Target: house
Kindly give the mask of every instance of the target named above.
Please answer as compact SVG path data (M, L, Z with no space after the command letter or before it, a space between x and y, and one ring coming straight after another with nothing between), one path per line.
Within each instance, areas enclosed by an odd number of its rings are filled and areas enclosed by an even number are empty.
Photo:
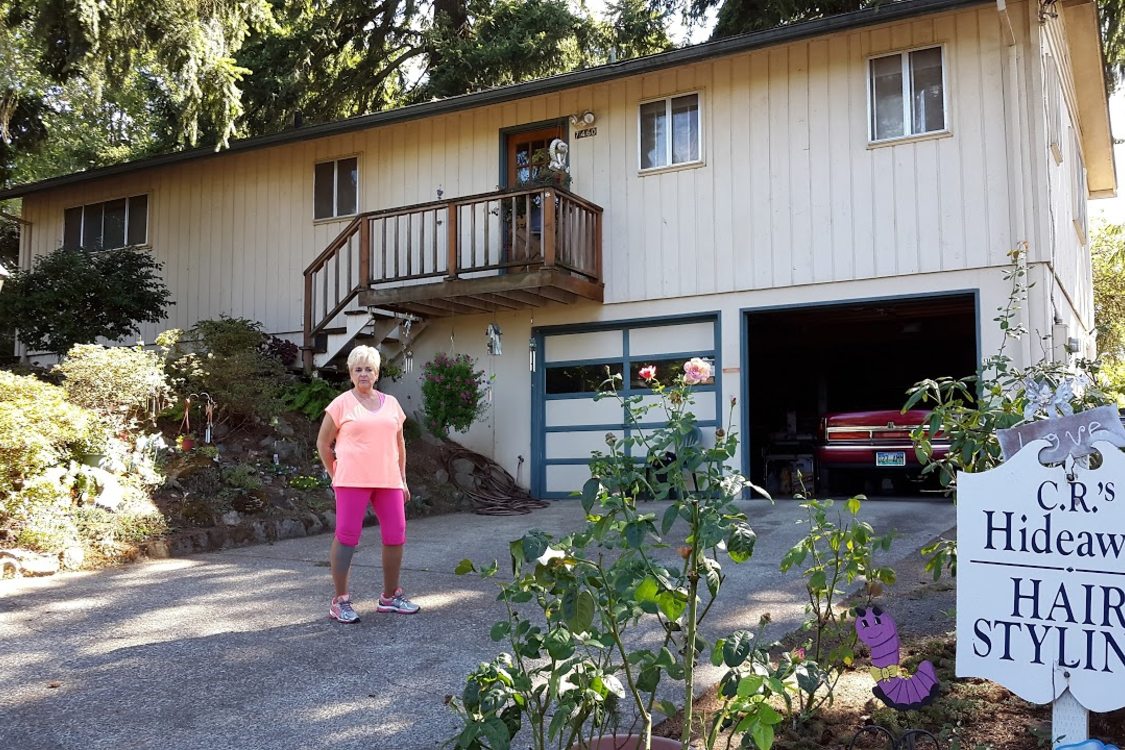
M778 461L802 462L808 454L820 413L902 403L906 387L923 377L968 374L1002 340L993 313L1009 299L1009 250L1025 242L1030 298L1018 315L1032 335L1014 355L1017 362L1095 352L1086 199L1115 195L1116 184L1095 4L1086 0L1043 3L966 0L901 0L855 12L468 95L233 143L225 152L195 149L2 190L0 198L23 198L22 265L62 244L145 244L161 262L176 304L159 330L225 314L260 320L269 332L301 342L310 367L323 367L355 340L376 341L392 361L422 363L438 352L469 352L492 379L492 409L464 438L466 445L491 456L540 496L561 498L582 485L590 452L626 430L619 405L592 396L609 368L637 393L641 365L672 371L691 355L715 361L715 382L698 389L695 408L705 432L731 419L744 436L743 468L760 481ZM568 146L569 188L548 181L539 158L558 138ZM421 407L416 370L390 385L410 412ZM489 323L502 330L502 355L487 353Z

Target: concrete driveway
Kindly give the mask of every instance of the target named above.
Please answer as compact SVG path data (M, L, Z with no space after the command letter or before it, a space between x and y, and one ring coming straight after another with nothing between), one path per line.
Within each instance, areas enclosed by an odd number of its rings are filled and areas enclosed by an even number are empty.
M326 619L330 588L326 561L329 535L177 559L153 561L99 572L0 582L0 748L6 750L183 749L415 749L439 747L458 730L456 718L443 702L445 695L460 693L466 673L501 650L488 636L489 627L502 616L493 585L452 571L460 559L507 561L507 543L532 527L555 533L577 527L582 511L577 501L563 501L527 516L488 517L460 514L411 521L402 582L423 612L412 617L373 612L380 579L377 528L368 528L353 567L353 595L363 622L347 627ZM799 575L778 573L780 556L804 534L797 503L754 500L744 504L759 539L754 557L746 564L723 563L729 577L707 624L709 637L756 625L762 612L773 616L772 636L779 636L801 621L804 599ZM954 507L948 500L869 500L861 514L880 533L894 529L899 534L889 558L902 559L955 522Z

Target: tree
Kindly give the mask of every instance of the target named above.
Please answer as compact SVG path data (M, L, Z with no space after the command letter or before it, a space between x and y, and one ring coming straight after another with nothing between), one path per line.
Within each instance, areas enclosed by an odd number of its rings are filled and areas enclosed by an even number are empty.
M236 55L250 29L272 24L269 0L119 0L109 3L71 2L67 0L0 0L0 9L9 30L18 29L35 52L35 70L57 86L73 80L82 80L96 100L138 71L148 74L176 109L180 143L196 144L204 127L212 130L221 145L236 133L237 122L243 111L239 84L249 71L236 63ZM0 107L0 131L10 122Z
M32 270L17 270L4 285L0 298L0 331L18 327L20 340L30 348L62 354L78 343L93 343L100 337L117 340L136 335L142 322L158 322L163 320L171 295L160 276L161 264L139 248L126 248L101 251L61 248L39 258Z
M1095 320L1098 351L1103 373L1110 381L1112 388L1119 394L1125 394L1125 224L1105 224L1094 230L1091 246L1093 277Z

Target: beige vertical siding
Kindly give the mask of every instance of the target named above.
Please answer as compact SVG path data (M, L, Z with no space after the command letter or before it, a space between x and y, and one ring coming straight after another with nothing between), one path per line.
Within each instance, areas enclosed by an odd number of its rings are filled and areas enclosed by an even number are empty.
M1015 240L1012 229L1000 27L995 7L985 7L796 43L504 104L244 153L224 155L33 195L25 201L36 255L60 243L64 208L142 192L150 193L150 238L177 302L166 325L189 326L199 319L227 314L260 320L270 332L296 332L301 326L302 270L347 222L313 220L313 166L318 161L358 155L362 211L430 200L494 190L500 175L500 129L560 118L590 108L597 116L598 136L570 141L574 191L604 207L605 302L631 302L999 266ZM949 136L868 147L867 57L940 43L946 53ZM703 145L701 165L639 175L637 105L643 100L695 91L700 93ZM148 339L164 325L146 328Z

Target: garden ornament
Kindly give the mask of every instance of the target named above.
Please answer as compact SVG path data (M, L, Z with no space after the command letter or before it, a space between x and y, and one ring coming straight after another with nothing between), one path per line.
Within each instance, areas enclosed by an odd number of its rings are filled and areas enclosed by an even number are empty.
M872 692L890 707L901 710L917 709L930 703L938 694L938 682L934 667L930 661L923 661L912 676L900 663L899 638L895 621L890 615L877 607L856 609L855 629L860 640L870 648L872 666L870 671L877 684Z
M568 157L569 147L566 142L556 137L548 147L549 162L548 169L561 172L568 172Z
M493 322L488 324L486 331L487 340L486 345L487 350L490 355L497 356L502 355L502 331L497 323Z

